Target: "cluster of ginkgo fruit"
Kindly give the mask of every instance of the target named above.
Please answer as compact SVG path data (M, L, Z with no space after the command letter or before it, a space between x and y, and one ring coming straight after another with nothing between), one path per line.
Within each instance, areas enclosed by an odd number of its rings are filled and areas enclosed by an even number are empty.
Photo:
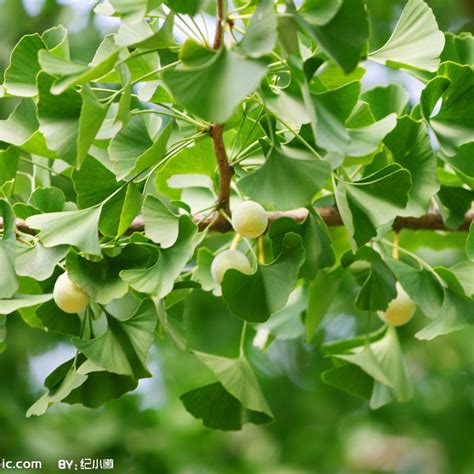
M253 239L260 237L266 231L268 224L268 218L267 213L263 207L258 203L253 201L244 201L235 207L232 212L232 226L238 237ZM234 269L247 275L252 273L252 267L246 255L238 250L232 248L221 252L214 258L211 267L211 272L214 279L219 285L222 283L225 273L230 269Z
M238 237L253 239L261 237L267 229L268 223L268 216L266 211L259 203L252 201L244 201L234 208L232 214L232 226ZM65 272L57 279L54 289L54 299L58 307L66 313L77 313L83 310L89 303L89 295L76 285ZM217 254L213 260L211 267L211 273L217 284L221 285L225 274L231 268L248 275L252 274L252 265L245 254L233 247ZM397 295L389 304L385 311L379 311L378 315L387 325L400 326L410 321L416 310L416 306L399 282L396 283Z

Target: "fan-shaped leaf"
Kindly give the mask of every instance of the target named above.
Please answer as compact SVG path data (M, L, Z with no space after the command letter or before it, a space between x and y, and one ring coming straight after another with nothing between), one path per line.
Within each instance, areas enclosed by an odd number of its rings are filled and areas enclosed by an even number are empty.
M377 62L391 66L430 71L436 71L439 64L439 58L444 47L444 35L439 29L432 11L423 0L409 0L403 11L394 31L386 44L376 51L369 54L369 58Z
M270 315L285 305L297 279L300 267L304 259L304 252L301 237L295 234L289 233L285 238L282 244L280 255L271 263L267 265L260 265L254 275L245 275L233 269L228 270L225 274L222 284L223 297L232 312L242 319L253 322L265 322Z
M77 348L89 359L109 372L122 375L128 375L138 379L151 376L146 366L146 358L154 339L154 333L157 323L157 315L154 304L149 300L145 300L136 311L128 319L118 319L110 314L106 313L108 328L104 334L92 340L74 339L73 341Z
M30 227L40 230L39 236L41 241L45 247L54 247L60 245L66 244L75 246L85 253L91 254L100 255L101 251L99 243L98 230L98 226L101 210L101 206L96 206L87 209L72 211L57 212L32 216L27 219L27 223Z
M232 51L222 48L218 53L212 53L210 61L206 64L195 67L187 67L168 70L163 73L164 80L177 102L190 111L207 120L218 123L224 123L231 117L240 102L257 88L266 72L266 64L260 60L244 58Z

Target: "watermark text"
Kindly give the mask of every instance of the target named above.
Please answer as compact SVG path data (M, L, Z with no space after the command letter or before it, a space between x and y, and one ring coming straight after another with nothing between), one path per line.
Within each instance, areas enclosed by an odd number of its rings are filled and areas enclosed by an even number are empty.
M33 470L40 470L43 468L43 464L41 461L33 460L20 460L14 461L12 460L0 459L0 469L7 470L26 470L24 469Z

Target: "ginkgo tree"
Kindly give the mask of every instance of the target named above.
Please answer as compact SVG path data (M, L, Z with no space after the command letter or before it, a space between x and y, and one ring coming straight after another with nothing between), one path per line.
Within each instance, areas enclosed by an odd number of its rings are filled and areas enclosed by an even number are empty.
M239 430L244 423L267 424L274 416L259 383L252 356L280 339L302 338L334 363L320 375L327 384L368 400L372 408L409 399L413 391L404 362L398 327L416 319L424 324L414 337L425 342L474 324L474 232L471 224L474 183L474 38L469 34L441 33L431 8L422 0L409 0L385 45L369 51L369 13L363 0L248 1L156 0L107 0L96 5L95 14L118 18L118 31L105 37L88 65L70 58L67 31L61 26L24 36L13 49L0 91L0 100L15 101L16 109L0 123L0 351L7 347L7 318L21 317L28 326L62 334L78 349L74 358L59 363L45 381L46 393L28 410L28 415L43 415L52 404L65 403L96 407L135 389L142 378L151 377L146 358L153 344L169 338L179 351L191 354L192 387L180 397L185 408L209 428ZM433 266L409 247L405 229L462 236L456 239L464 257L454 266ZM397 83L361 90L366 61L405 71L424 84L419 103L410 103L407 91ZM339 310L355 317L360 331L349 338L321 337L322 321Z

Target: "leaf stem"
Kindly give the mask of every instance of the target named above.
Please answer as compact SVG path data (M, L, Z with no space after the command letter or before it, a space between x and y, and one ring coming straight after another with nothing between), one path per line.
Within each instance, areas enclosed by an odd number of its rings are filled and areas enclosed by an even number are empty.
M61 174L56 172L53 168L49 167L48 166L33 162L32 160L29 160L23 156L19 156L19 159L32 165L32 166L36 166L43 169L48 171L53 174L57 176L61 176Z
M146 192L148 187L149 182L151 178L157 169L166 161L176 155L185 148L193 141L203 135L201 134L197 134L182 140L175 142L170 148L161 161L154 165L150 168L148 168L149 173L148 174L144 186L144 192Z
M200 27L199 25L194 18L195 17L190 16L190 19L193 24L201 37L206 47L208 47L210 46L207 38L203 31ZM203 20L203 21L205 25L205 20Z
M261 265L265 264L264 245L263 246L264 241L263 240L263 236L260 236L258 239L258 260Z
M181 60L178 60L161 67L154 70L138 78L132 82L131 83L132 86L137 84L137 83L141 82L149 77L174 67L181 63Z
M236 234L233 239L229 248L230 250L234 250L236 249L241 238L240 234Z
M392 257L397 260L399 259L399 234L396 230L394 233L393 242Z
M254 100L262 106L268 112L273 116L289 131L294 135L296 139L302 143L306 148L314 154L317 158L322 159L321 155L317 151L317 150L313 148L311 144L310 144L296 131L285 121L280 117L267 108L264 102L259 99L258 97L254 96Z
M366 328L365 333L366 339L365 344L366 342L366 346L370 346L370 325L371 321L372 311L368 311L367 313Z
M150 114L154 114L167 116L173 118L177 120L182 120L187 122L200 128L206 128L207 126L182 113L178 113L174 114L174 113L161 110L146 109L144 110L132 111L131 114L133 115ZM173 109L170 109L174 112L177 112Z
M159 51L159 49L155 48L156 49L152 49L141 51L137 53L133 53L117 62L115 65L115 67L125 63L130 60L133 60L134 58L153 53Z
M241 337L240 341L239 352L240 359L241 358L245 356L245 340L247 328L248 324L247 321L244 321L242 329Z
M399 251L409 256L419 263L419 264L433 275L443 288L447 286L442 279L434 269L427 262L417 255L413 253L402 247L398 247ZM388 245L393 248L395 244L386 239L381 239L381 243L382 242Z

